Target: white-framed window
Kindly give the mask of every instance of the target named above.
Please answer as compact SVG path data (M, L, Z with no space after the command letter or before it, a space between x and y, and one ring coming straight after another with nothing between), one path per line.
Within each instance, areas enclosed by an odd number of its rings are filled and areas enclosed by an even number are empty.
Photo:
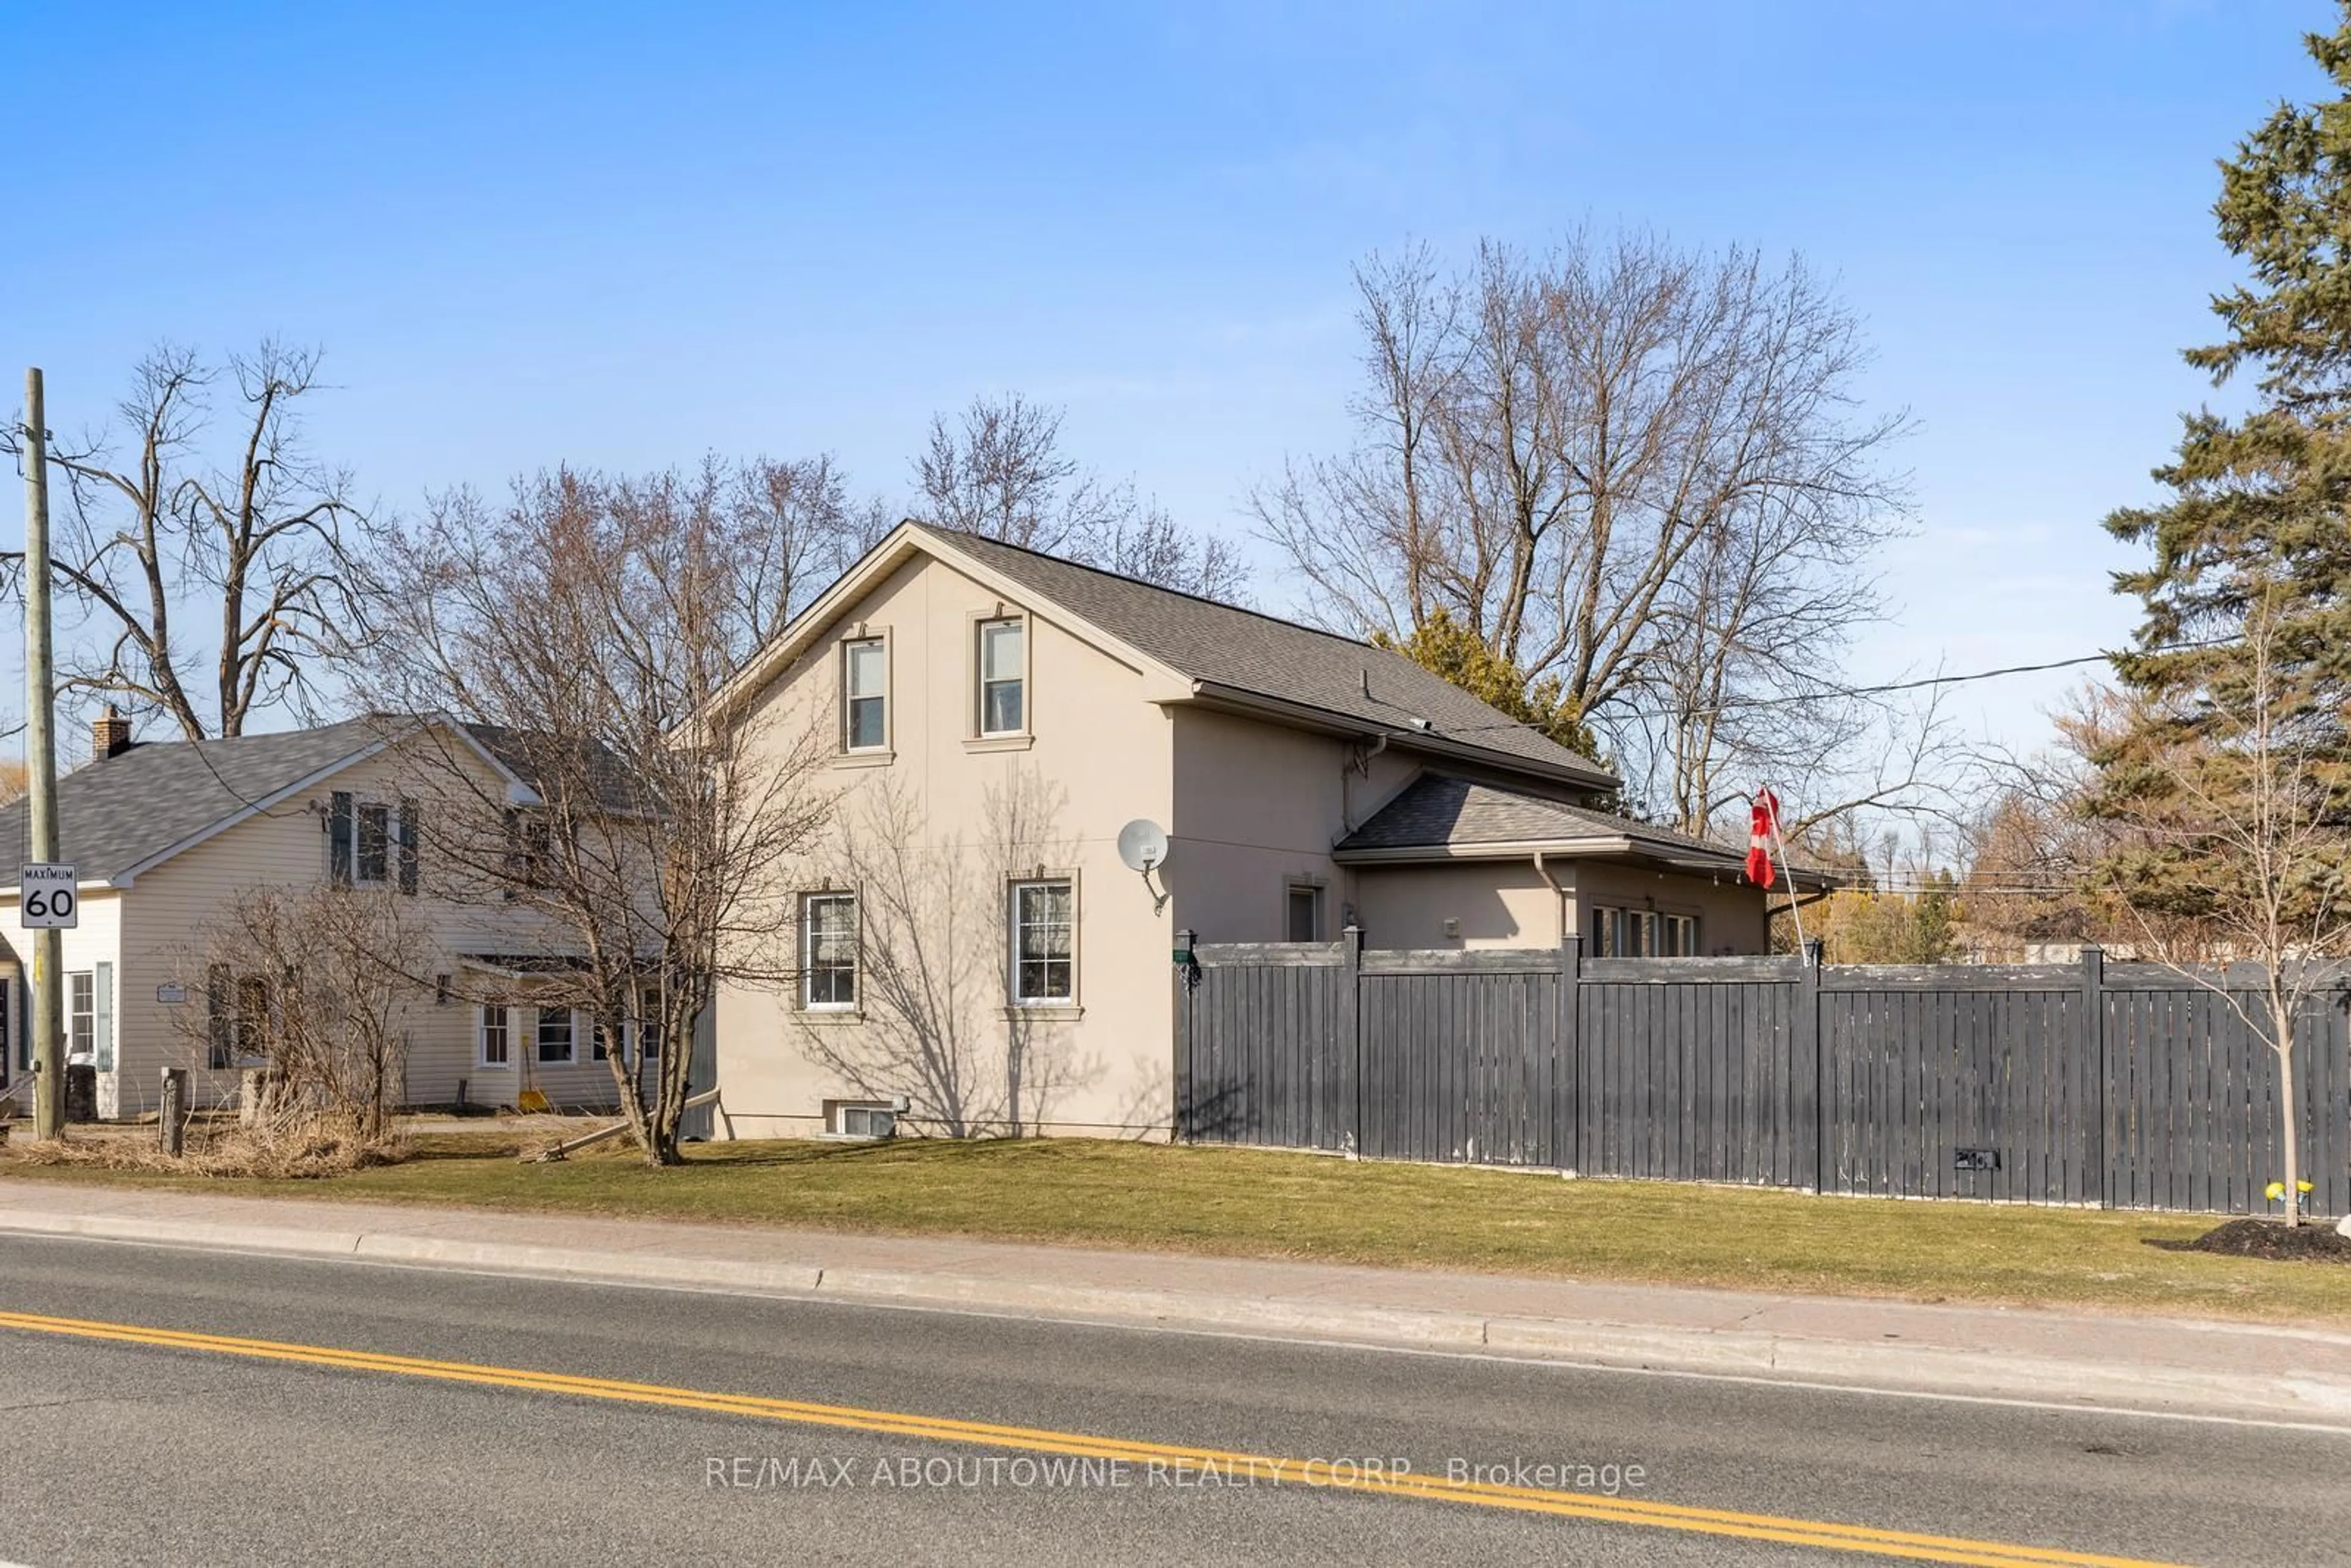
M835 1136L862 1138L886 1139L894 1135L896 1112L891 1104L881 1103L859 1103L839 1102L828 1105L827 1132Z
M328 818L329 880L339 885L396 889L404 894L414 894L418 883L417 810L413 803L360 799L348 790L331 793Z
M801 905L802 1006L810 1010L846 1010L856 1007L858 944L856 900L851 893L820 893L804 895Z
M536 1060L541 1064L570 1064L576 1060L577 1028L573 1012L569 1009L540 1008L536 1010L535 1045Z
M1020 616L987 619L977 622L977 729L981 737L1025 734L1028 723L1025 686L1027 668L1025 622Z
M97 1010L95 976L90 970L67 974L67 1049L69 1057L88 1061L95 1059Z
M1319 884L1304 882L1293 882L1287 884L1285 895L1284 935L1286 942L1311 943L1322 941L1324 889Z
M1017 1005L1065 1004L1074 1000L1074 887L1068 877L1014 882L1010 893L1011 977L1014 1000Z
M513 1058L513 1009L506 1004L484 1004L478 1009L476 1020L477 1062L483 1068L504 1069L511 1066Z
M510 888L545 887L551 881L555 844L552 822L542 809L510 809L505 813L506 848L506 876Z
M1627 912L1620 907L1594 906L1592 919L1591 953L1593 956L1607 958L1629 956Z
M365 887L381 886L391 881L393 810L388 803L362 801L356 808L355 884Z
M209 1042L208 1067L219 1070L266 1061L271 1051L272 986L268 977L252 973L238 975L225 963L208 966L205 985Z
M648 988L641 993L639 1030L642 1061L648 1062L657 1060L660 1054L662 1040L663 998L659 988Z
M854 752L886 750L889 743L888 715L888 653L884 638L864 637L844 642L842 653L843 719L843 750Z
M1698 919L1695 916L1598 905L1593 912L1591 956L1604 957L1694 956L1698 953Z

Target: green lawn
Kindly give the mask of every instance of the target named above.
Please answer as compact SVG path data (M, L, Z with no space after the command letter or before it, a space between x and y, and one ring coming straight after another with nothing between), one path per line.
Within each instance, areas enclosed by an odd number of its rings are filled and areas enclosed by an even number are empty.
M2255 1262L2157 1249L2147 1239L2191 1238L2216 1222L2207 1218L1849 1198L1687 1185L1599 1181L1248 1151L1077 1140L869 1145L787 1142L697 1145L684 1168L649 1170L625 1153L593 1152L554 1166L517 1163L511 1136L489 1134L423 1137L410 1161L321 1181L225 1180L74 1167L27 1167L18 1153L0 1154L0 1179L81 1181L325 1199L356 1199L1037 1241L1376 1265L1945 1301L2045 1304L2342 1324L2351 1322L2351 1266Z

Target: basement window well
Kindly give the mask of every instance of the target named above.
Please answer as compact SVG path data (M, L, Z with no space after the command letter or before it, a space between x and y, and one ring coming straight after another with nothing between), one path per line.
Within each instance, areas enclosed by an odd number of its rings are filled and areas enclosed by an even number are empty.
M827 1134L837 1137L868 1139L887 1139L894 1135L896 1112L891 1104L880 1103L834 1102L827 1105L826 1127Z

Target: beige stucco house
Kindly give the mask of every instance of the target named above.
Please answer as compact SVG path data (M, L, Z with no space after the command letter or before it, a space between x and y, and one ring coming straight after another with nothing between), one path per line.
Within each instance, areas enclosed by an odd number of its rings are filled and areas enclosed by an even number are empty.
M411 820L426 770L401 756L401 747L431 743L440 769L453 755L522 811L536 801L531 787L498 752L499 731L443 725L427 742L414 728L362 717L323 727L197 742L133 743L122 720L109 716L97 726L92 761L63 777L57 789L62 859L78 866L82 894L77 927L62 934L68 1060L95 1068L98 1114L131 1118L157 1109L162 1068L188 1067L196 1107L233 1104L244 1068L260 1064L267 978L223 963L205 921L244 889L337 883L402 901L432 964L402 1010L406 1075L396 1098L407 1105L512 1105L532 1090L555 1107L606 1107L618 1100L600 1034L570 1009L533 1007L531 964L549 951L548 931L522 928L528 917L436 897L431 860ZM10 984L0 1003L6 1019L6 1073L20 1078L31 1068L23 986ZM0 891L0 954L29 955L13 878ZM26 842L25 801L0 808L0 843Z
M1172 1124L1174 965L1179 932L1207 942L1332 942L1350 925L1378 948L1548 946L1576 931L1597 955L1756 954L1767 944L1764 894L1740 880L1741 853L1612 815L1614 778L1393 652L1000 543L910 523L894 529L738 675L727 703L786 745L815 725L839 801L828 844L796 867L800 971L790 988L723 983L716 1014L718 1085L733 1135L873 1135L895 1127L1165 1136ZM1147 877L1121 863L1120 831L1139 819L1164 829L1170 850Z

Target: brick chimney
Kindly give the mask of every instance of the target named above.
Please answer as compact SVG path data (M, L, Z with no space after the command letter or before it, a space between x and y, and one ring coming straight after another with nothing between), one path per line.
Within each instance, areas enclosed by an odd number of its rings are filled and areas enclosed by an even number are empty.
M131 722L110 702L92 727L92 757L95 761L112 758L130 748L131 742Z

